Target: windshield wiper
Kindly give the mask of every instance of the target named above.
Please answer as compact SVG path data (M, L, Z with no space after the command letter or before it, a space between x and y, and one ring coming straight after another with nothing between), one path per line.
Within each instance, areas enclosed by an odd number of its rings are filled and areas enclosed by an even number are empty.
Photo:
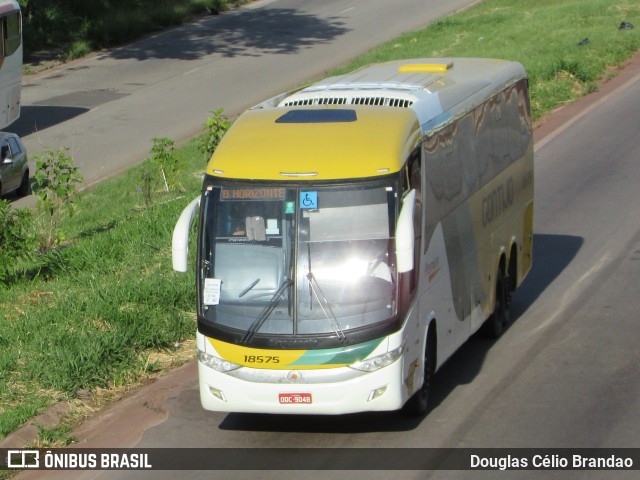
M340 340L343 341L347 338L340 326L338 321L331 308L331 307L315 277L310 270L307 274L310 289L318 302L322 311L329 322L332 328ZM318 294L319 291L320 297ZM321 301L320 295L322 299Z
M238 296L240 298L244 296L260 282L260 278L258 278L255 280L242 291Z
M278 288L258 318L254 321L246 332L241 341L244 343L248 342L253 336L262 326L266 320L277 306L282 299L288 287L292 284L292 280L286 278Z

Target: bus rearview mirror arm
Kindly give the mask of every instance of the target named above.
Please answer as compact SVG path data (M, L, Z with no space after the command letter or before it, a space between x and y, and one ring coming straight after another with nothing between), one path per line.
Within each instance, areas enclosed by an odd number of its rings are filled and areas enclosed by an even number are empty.
M397 269L398 273L404 273L412 271L414 267L414 245L415 241L413 216L416 192L413 188L403 197L401 210L398 219L396 227L396 255Z
M188 262L189 240L191 226L196 213L200 205L200 196L198 196L184 209L179 218L174 229L172 241L172 256L173 270L179 272L187 272L188 268Z

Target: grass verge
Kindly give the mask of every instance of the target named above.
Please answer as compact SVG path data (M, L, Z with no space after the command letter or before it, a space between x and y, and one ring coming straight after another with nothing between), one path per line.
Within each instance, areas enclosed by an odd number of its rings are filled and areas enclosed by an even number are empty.
M64 220L65 245L18 266L0 289L0 439L56 401L103 397L102 391L122 391L184 358L178 345L194 337L194 274L181 275L171 272L171 231L181 210L199 191L205 160L193 140L176 151L182 168L182 192L157 194L155 205L146 209L140 187L139 167L81 194L76 216ZM342 68L341 73L369 63L401 58L433 56L477 56L520 60L529 71L534 113L537 118L556 106L593 90L609 68L618 65L640 48L639 29L621 30L617 28L622 21L639 24L640 3L611 0L530 0L490 0L469 11L442 20L427 29L410 33L379 47ZM45 446L48 440L69 439L66 428L56 433L45 429L39 445Z
M176 357L180 345L194 336L193 276L175 274L171 269L171 230L185 202L198 194L205 160L193 141L178 150L179 161L186 173L181 178L183 192L156 192L153 206L146 208L140 188L140 166L117 178L107 181L80 195L76 215L65 219L65 243L54 250L37 256L34 261L25 262L11 273L0 295L0 439L55 401L80 397L98 389L115 389L134 384L161 369L163 360L156 353L163 352L170 357Z
M616 66L633 55L640 47L640 3L628 0L493 0L488 0L469 10L437 21L427 29L409 33L379 46L340 69L337 73L343 73L364 65L396 59L426 57L488 57L520 61L527 70L530 81L533 117L537 119L559 105L576 99L595 90L597 81L607 75L607 69ZM619 29L621 22L631 23L637 28Z

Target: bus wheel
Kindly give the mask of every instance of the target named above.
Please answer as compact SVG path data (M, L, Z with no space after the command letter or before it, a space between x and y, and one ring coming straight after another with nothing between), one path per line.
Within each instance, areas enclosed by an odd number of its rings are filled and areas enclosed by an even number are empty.
M517 275L517 248L515 244L514 244L511 249L509 264L507 271L506 286L507 284L507 308L510 306L513 294L516 289Z
M485 323L485 332L490 336L494 338L499 338L507 327L509 322L508 309L508 287L504 274L500 268L497 273L496 284L496 289L495 308L494 312Z
M419 390L417 390L404 406L403 413L410 416L420 417L425 415L428 411L429 403L429 398L435 371L436 353L436 345L434 339L434 330L430 328L428 333L427 344L424 363L424 372L423 383Z

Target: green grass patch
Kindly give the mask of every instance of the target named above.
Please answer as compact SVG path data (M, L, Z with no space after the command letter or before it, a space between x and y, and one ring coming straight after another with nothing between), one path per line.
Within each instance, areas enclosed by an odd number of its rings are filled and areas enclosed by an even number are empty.
M435 57L486 57L519 61L525 66L530 80L533 116L536 120L556 106L573 100L596 89L596 82L605 76L608 67L616 66L633 55L640 47L640 3L630 1L598 0L488 0L473 9L438 21L428 28L406 34L376 48L340 69L338 73L348 72L359 66L404 58ZM622 21L631 22L636 28L624 31L618 28ZM588 38L582 46L578 44Z
M39 255L11 273L4 288L0 288L0 411L0 439L55 401L74 398L79 389L110 388L140 379L156 369L145 353L150 350L172 350L177 342L193 338L195 331L193 275L180 275L172 271L170 242L173 226L182 209L200 191L205 159L192 141L177 152L183 171L181 191L155 193L153 206L146 208L139 186L139 167L81 194L74 217L64 219L65 243L53 250Z
M156 361L150 362L149 352L172 351L176 342L194 338L194 273L178 274L171 270L171 235L176 220L187 203L199 193L206 160L196 139L176 150L181 171L178 191L155 193L153 206L145 207L139 166L81 193L74 216L63 220L64 242L54 250L37 255L32 261L24 261L10 272L4 285L0 286L0 437L5 436L58 400L75 398L78 391L91 391L128 385L157 370ZM535 117L594 89L609 67L620 64L640 48L640 3L608 0L490 0L466 12L439 21L427 29L407 34L383 45L351 62L337 73L343 73L363 65L395 59L436 56L473 56L512 59L522 62L529 72ZM635 23L635 30L618 30L621 21ZM67 436L69 431L54 431L48 437ZM586 37L590 40L583 45L577 44Z

